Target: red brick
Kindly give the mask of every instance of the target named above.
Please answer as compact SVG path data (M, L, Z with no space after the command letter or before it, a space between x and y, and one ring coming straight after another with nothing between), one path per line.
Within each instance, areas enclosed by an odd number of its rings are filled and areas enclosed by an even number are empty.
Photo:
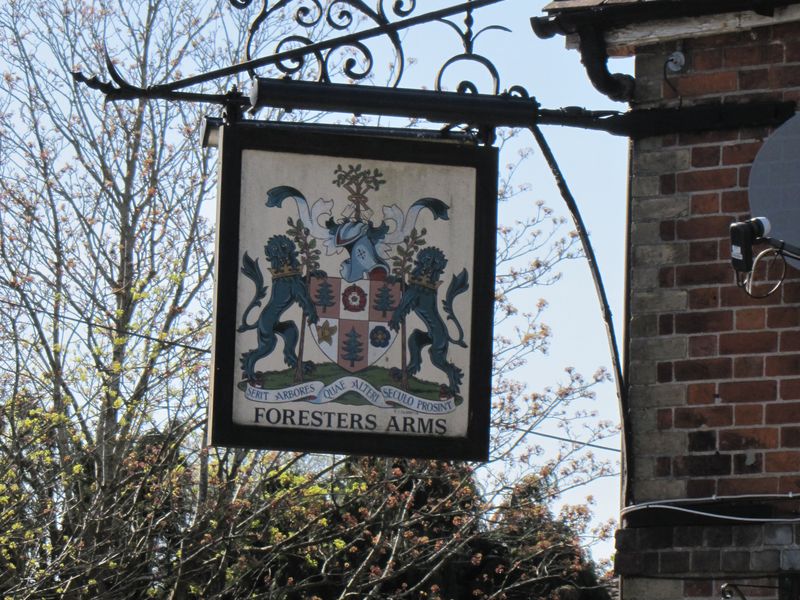
M791 281L793 282L785 282L782 287L783 293L783 301L787 303L800 303L800 282Z
M753 45L730 47L724 49L724 64L728 67L738 67L753 66L774 63L779 63L783 61L784 52L781 44L774 43L767 45Z
M710 497L716 494L716 480L700 479L690 479L686 484L686 492L688 497L693 498L705 498Z
M800 476L792 475L780 477L779 492L785 494L791 493L796 494L800 491Z
M713 48L708 50L698 51L691 54L692 69L696 71L718 70L722 65L722 50L719 48Z
M780 331L780 351L785 352L800 351L800 331L792 330Z
M783 400L796 400L800 399L800 379L785 379L780 381L780 392L779 397Z
M749 179L751 167L749 166L744 166L739 168L739 172L738 179L740 187L749 187Z
M657 412L657 427L661 430L668 429L672 428L673 422L673 416L672 409L659 409Z
M672 381L673 377L673 367L672 363L668 362L662 362L657 364L657 381L660 383L667 383Z
M718 166L720 161L720 146L701 146L692 148L691 157L691 166L697 168Z
M735 325L737 330L753 330L766 328L766 313L764 308L750 308L748 309L740 309L735 312Z
M717 308L719 304L719 288L715 287L710 288L700 288L688 290L688 302L689 308L695 310L702 309Z
M719 479L717 486L717 494L722 495L738 495L778 493L779 479L776 477L764 477L752 478L738 477L731 479Z
M717 358L713 359L697 359L674 362L674 376L677 381L710 380L729 379L732 374L732 361L728 358Z
M746 191L740 191L726 191L721 193L721 211L725 213L744 213L749 212L749 199Z
M786 272L785 277L786 280L795 280L800 279L800 270L790 264L787 264ZM780 277L779 263L775 260L775 269L776 277Z
M674 318L672 314L663 314L658 316L658 331L659 335L672 335L674 332Z
M694 242L691 242L689 248L689 256L690 262L712 262L717 260L718 256L718 245L717 241L698 241Z
M774 89L800 86L800 65L776 65L769 68L769 79L770 87Z
M729 475L731 472L731 456L726 454L715 454L713 455L699 455L679 456L674 458L673 463L673 476L677 477L684 476L696 477Z
M723 147L723 165L748 164L752 163L757 153L761 146L761 142L748 142Z
M787 63L796 62L800 62L800 42L787 40L785 43L785 59Z
M774 25L770 28L772 33L772 38L777 40L783 37L786 37L790 39L797 39L800 35L800 23L794 22L783 23Z
M666 221L660 221L660 237L662 241L673 241L675 238L675 221L671 220Z
M691 214L711 214L719 212L720 208L720 194L715 192L711 193L703 193L693 194L691 198Z
M744 356L734 358L734 377L738 379L749 378L763 377L764 373L764 358L759 356Z
M797 327L800 322L800 308L794 307L774 307L768 309L767 318L767 327L772 328Z
M671 457L658 457L654 466L654 477L667 477L671 476Z
M677 174L677 187L678 191L682 192L705 191L710 190L731 188L736 186L738 181L738 176L737 169L733 168L721 168L717 169L709 169L694 171L682 172Z
M676 267L676 284L679 286L700 285L723 284L730 284L733 280L734 276L734 272L728 263L713 263L715 264L691 265L687 265Z
M738 74L738 83L739 89L744 91L746 90L767 89L769 86L770 72L768 68L757 68L755 69L740 70Z
M730 239L722 239L718 241L719 243L719 256L720 260L724 260L728 265L730 260Z
M683 133L679 134L679 144L691 146L738 140L738 132L732 129L725 130L711 130L693 133Z
M663 174L659 176L659 193L662 195L671 195L675 193L676 189L676 178L674 172L669 174Z
M662 288L669 288L674 287L675 281L675 269L672 267L664 267L659 270L659 286Z
M754 381L741 381L721 383L719 387L719 393L720 397L723 402L758 402L771 401L777 399L777 383L773 380L758 380Z
M721 431L719 435L720 450L725 451L730 451L754 449L770 449L778 447L779 437L779 430L776 428L746 428L744 429L738 429Z
M797 473L800 469L800 451L782 451L766 453L765 458L765 471L770 472Z
M749 354L773 352L777 351L778 347L778 334L775 332L768 331L766 332L738 333L726 334L720 335L720 354Z
M731 406L712 406L708 407L683 407L675 409L674 422L674 427L682 429L697 429L703 427L717 428L733 424L733 411Z
M746 294L744 290L736 286L726 286L721 289L721 306L754 306L775 305L780 303L780 295L774 294L766 298L752 298Z
M676 83L676 87L680 96L698 96L714 94L733 91L737 89L738 83L737 72L733 71L721 71L719 72L687 75L677 78Z
M800 402L782 402L778 403L773 403L766 405L765 420L767 424L789 424L800 423ZM800 464L797 469L800 470Z
M789 354L785 355L771 356L766 357L765 372L767 376L790 376L800 374L800 354Z
M722 215L716 216L697 217L690 219L677 222L677 235L679 239L692 240L714 238L718 238L729 235L729 228L733 220L730 216Z
M763 423L763 406L760 404L740 404L735 406L734 413L734 424L738 426L751 425L759 425Z
M689 452L706 452L715 451L717 447L717 440L716 431L710 430L704 430L700 431L692 431L687 434Z
M781 430L781 447L788 448L800 448L800 427L783 427Z
M715 311L691 312L681 313L675 315L675 331L680 334L711 333L729 331L733 328L733 312L729 310Z
M691 405L713 404L716 397L716 384L710 383L704 383L702 384L691 384L687 386L687 403Z
M713 335L706 335L704 336L692 336L689 340L689 357L708 357L717 355L717 337Z

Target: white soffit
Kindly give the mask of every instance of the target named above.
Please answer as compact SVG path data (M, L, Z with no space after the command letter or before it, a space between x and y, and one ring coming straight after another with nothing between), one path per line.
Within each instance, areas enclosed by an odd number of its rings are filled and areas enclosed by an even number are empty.
M618 55L631 53L632 48L682 39L694 38L741 31L776 24L800 21L800 5L792 5L786 7L776 8L773 16L764 16L748 11L696 17L652 21L633 24L617 29L606 31L605 38L609 51ZM567 47L577 49L579 40L574 34L567 37Z

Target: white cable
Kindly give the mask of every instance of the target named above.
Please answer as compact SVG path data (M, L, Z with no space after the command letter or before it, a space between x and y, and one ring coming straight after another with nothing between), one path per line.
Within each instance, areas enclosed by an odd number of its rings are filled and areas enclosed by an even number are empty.
M732 495L716 495L701 497L691 497L648 501L639 505L632 505L626 508L632 508L638 506L649 506L663 504L671 505L678 503L689 503L693 504L724 501L747 500L781 499L788 500L800 499L800 495L790 492L784 493L768 493L754 494Z
M759 263L766 255L771 254L782 257L781 251L771 247L768 247L760 252L754 259L752 269L749 276L745 279L745 289L748 295L753 296L752 291L753 280L755 272ZM763 298L769 296L779 289L784 280L786 271L786 262L783 258L783 269L781 274L773 288L764 294L756 297Z
M625 516L629 513L652 508L670 510L701 516L716 518L716 519L751 523L800 523L800 517L792 518L771 518L749 517L741 517L704 511L655 502L627 507L621 510L621 516Z

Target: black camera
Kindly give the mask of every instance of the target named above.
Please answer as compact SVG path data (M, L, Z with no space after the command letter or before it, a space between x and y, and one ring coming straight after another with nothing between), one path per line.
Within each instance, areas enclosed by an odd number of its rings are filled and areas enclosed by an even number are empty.
M730 225L731 253L731 260L733 267L736 271L749 273L753 267L753 244L769 234L771 227L769 220L765 217L757 217L744 222L734 223Z

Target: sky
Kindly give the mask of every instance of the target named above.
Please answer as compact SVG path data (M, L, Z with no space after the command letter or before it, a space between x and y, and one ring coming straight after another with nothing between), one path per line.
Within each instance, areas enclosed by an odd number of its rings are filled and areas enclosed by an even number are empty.
M577 202L591 239L611 307L618 344L623 340L625 250L625 229L628 171L628 139L601 132L554 126L541 127ZM476 41L475 52L485 55L496 67L500 75L500 90L521 84L546 109L578 106L594 110L627 110L627 104L611 101L593 88L581 63L578 51L566 48L565 37L559 36L546 40L539 40L530 28L530 16L544 16L542 0L507 0L476 11L474 30L479 30L488 25L502 25L512 32L486 31ZM611 370L612 363L599 301L585 259L569 264L563 271L563 278L555 287L535 292L548 299L549 307L544 319L554 332L549 355L530 361L521 377L534 389L555 383L553 377L569 364L589 377L601 365ZM499 215L500 222L522 216L532 200L541 199L558 213L569 217L550 170L537 149L525 163L519 179L533 185L527 202L504 206ZM453 52L447 36L458 39L442 24L429 24L406 35L404 46L408 55L418 56L419 65L433 64L446 48ZM589 493L596 499L595 511L599 520L618 517L620 479L607 479L565 495L564 502L581 502ZM601 417L619 422L618 403L614 383L602 385L593 407L599 410ZM632 73L632 59L611 59L608 66L612 72ZM605 558L613 554L613 542L607 542L594 549L595 558ZM521 145L535 147L534 138L527 131L520 136ZM428 0L419 10L454 4ZM404 79L403 86L408 86L420 74L416 69ZM618 448L620 440L616 438L603 443ZM616 459L617 454L597 451Z

